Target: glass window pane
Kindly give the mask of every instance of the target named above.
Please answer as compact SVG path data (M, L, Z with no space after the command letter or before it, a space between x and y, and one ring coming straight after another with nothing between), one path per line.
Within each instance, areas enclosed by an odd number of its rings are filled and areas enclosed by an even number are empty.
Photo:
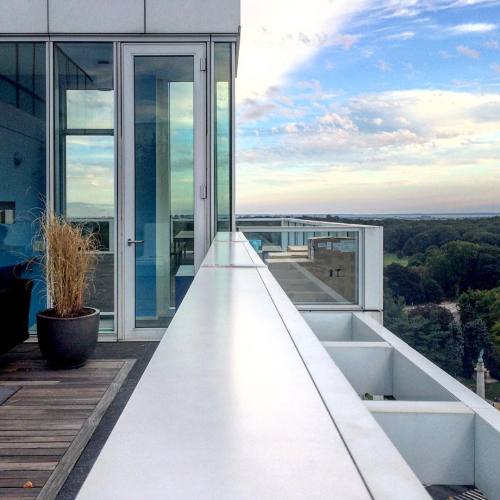
M67 136L66 141L66 217L71 218L86 218L91 219L108 218L112 219L114 215L114 136Z
M56 128L55 141L56 163L56 209L69 219L92 229L97 235L101 244L100 256L94 277L94 286L86 299L87 305L101 309L101 331L114 330L114 283L115 269L114 246L115 224L115 151L114 122L115 116L113 70L113 43L56 43L54 51L55 77L55 106Z
M66 93L67 119L67 129L114 129L114 92L102 90L82 90L68 89Z
M36 324L36 312L45 308L46 302L40 267L35 264L26 269L27 261L39 255L40 245L36 239L39 229L36 223L43 209L46 190L46 129L45 114L46 108L45 85L35 88L34 82L45 81L45 43L0 43L0 175L2 180L0 184L0 290L10 287L15 271L18 276L34 279L34 287L31 297L29 326L33 329ZM16 71L16 58L18 62L18 71Z
M215 170L216 219L218 231L229 231L231 227L232 186L231 169L231 158L232 154L231 143L231 96L232 92L231 57L231 43L216 43L214 47L215 59Z

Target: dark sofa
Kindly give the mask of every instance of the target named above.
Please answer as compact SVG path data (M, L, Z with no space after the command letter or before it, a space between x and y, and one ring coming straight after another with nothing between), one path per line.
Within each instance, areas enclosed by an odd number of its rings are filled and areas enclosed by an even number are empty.
M26 263L10 266L0 267L0 354L4 354L17 345L25 341L29 336L29 315L31 296L33 285L32 280L20 277L27 267Z

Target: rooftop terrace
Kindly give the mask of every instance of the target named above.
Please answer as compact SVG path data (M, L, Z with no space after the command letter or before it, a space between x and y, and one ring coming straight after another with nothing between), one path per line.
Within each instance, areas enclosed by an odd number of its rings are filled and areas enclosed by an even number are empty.
M298 310L242 233L219 233L181 306L83 486L77 498L346 498L430 498L423 484L476 485L491 499L499 498L500 484L494 470L500 455L500 413L404 343L374 320L370 311ZM374 401L363 401L359 395L374 394Z

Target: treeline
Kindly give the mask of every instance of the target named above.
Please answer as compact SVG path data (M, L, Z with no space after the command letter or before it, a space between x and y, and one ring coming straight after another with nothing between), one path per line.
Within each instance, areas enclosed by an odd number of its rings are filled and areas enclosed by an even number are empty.
M326 216L322 221L357 223L384 226L384 252L394 253L400 256L412 256L420 253L424 253L431 247L441 247L450 241L463 241L500 247L500 216L494 217L451 219L406 219L392 218L379 220L373 219L348 219L335 216Z
M446 299L455 300L463 293L471 289L475 290L492 289L500 284L500 246L485 244L472 243L467 241L450 241L439 247L432 245L423 252L416 254L409 258L406 266L396 263L388 265L385 269L388 285L395 295L403 296L408 304L436 303Z

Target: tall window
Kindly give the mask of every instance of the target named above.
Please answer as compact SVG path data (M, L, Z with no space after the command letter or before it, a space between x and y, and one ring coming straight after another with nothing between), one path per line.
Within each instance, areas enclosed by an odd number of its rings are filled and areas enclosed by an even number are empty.
M214 99L215 119L214 123L215 133L215 203L217 231L227 231L231 230L232 204L232 171L231 167L232 149L231 139L232 135L231 115L232 103L231 43L214 43L214 58L215 84Z
M115 168L113 48L112 43L61 43L55 45L54 61L55 67L55 119L56 181L55 190L57 211L71 220L84 225L98 234L101 254L95 276L95 285L91 294L87 299L89 304L100 309L102 319L101 330L113 330L115 257L114 249L115 219Z
M40 248L36 240L38 229L36 222L43 208L46 189L46 121L46 60L44 43L11 43L1 42L0 47L0 244L0 289L8 287L8 282L16 275L20 277L26 275L34 279L35 287L32 294L30 317L30 328L36 324L35 313L45 307L45 297L39 268L36 264L26 265L28 261L37 255Z

